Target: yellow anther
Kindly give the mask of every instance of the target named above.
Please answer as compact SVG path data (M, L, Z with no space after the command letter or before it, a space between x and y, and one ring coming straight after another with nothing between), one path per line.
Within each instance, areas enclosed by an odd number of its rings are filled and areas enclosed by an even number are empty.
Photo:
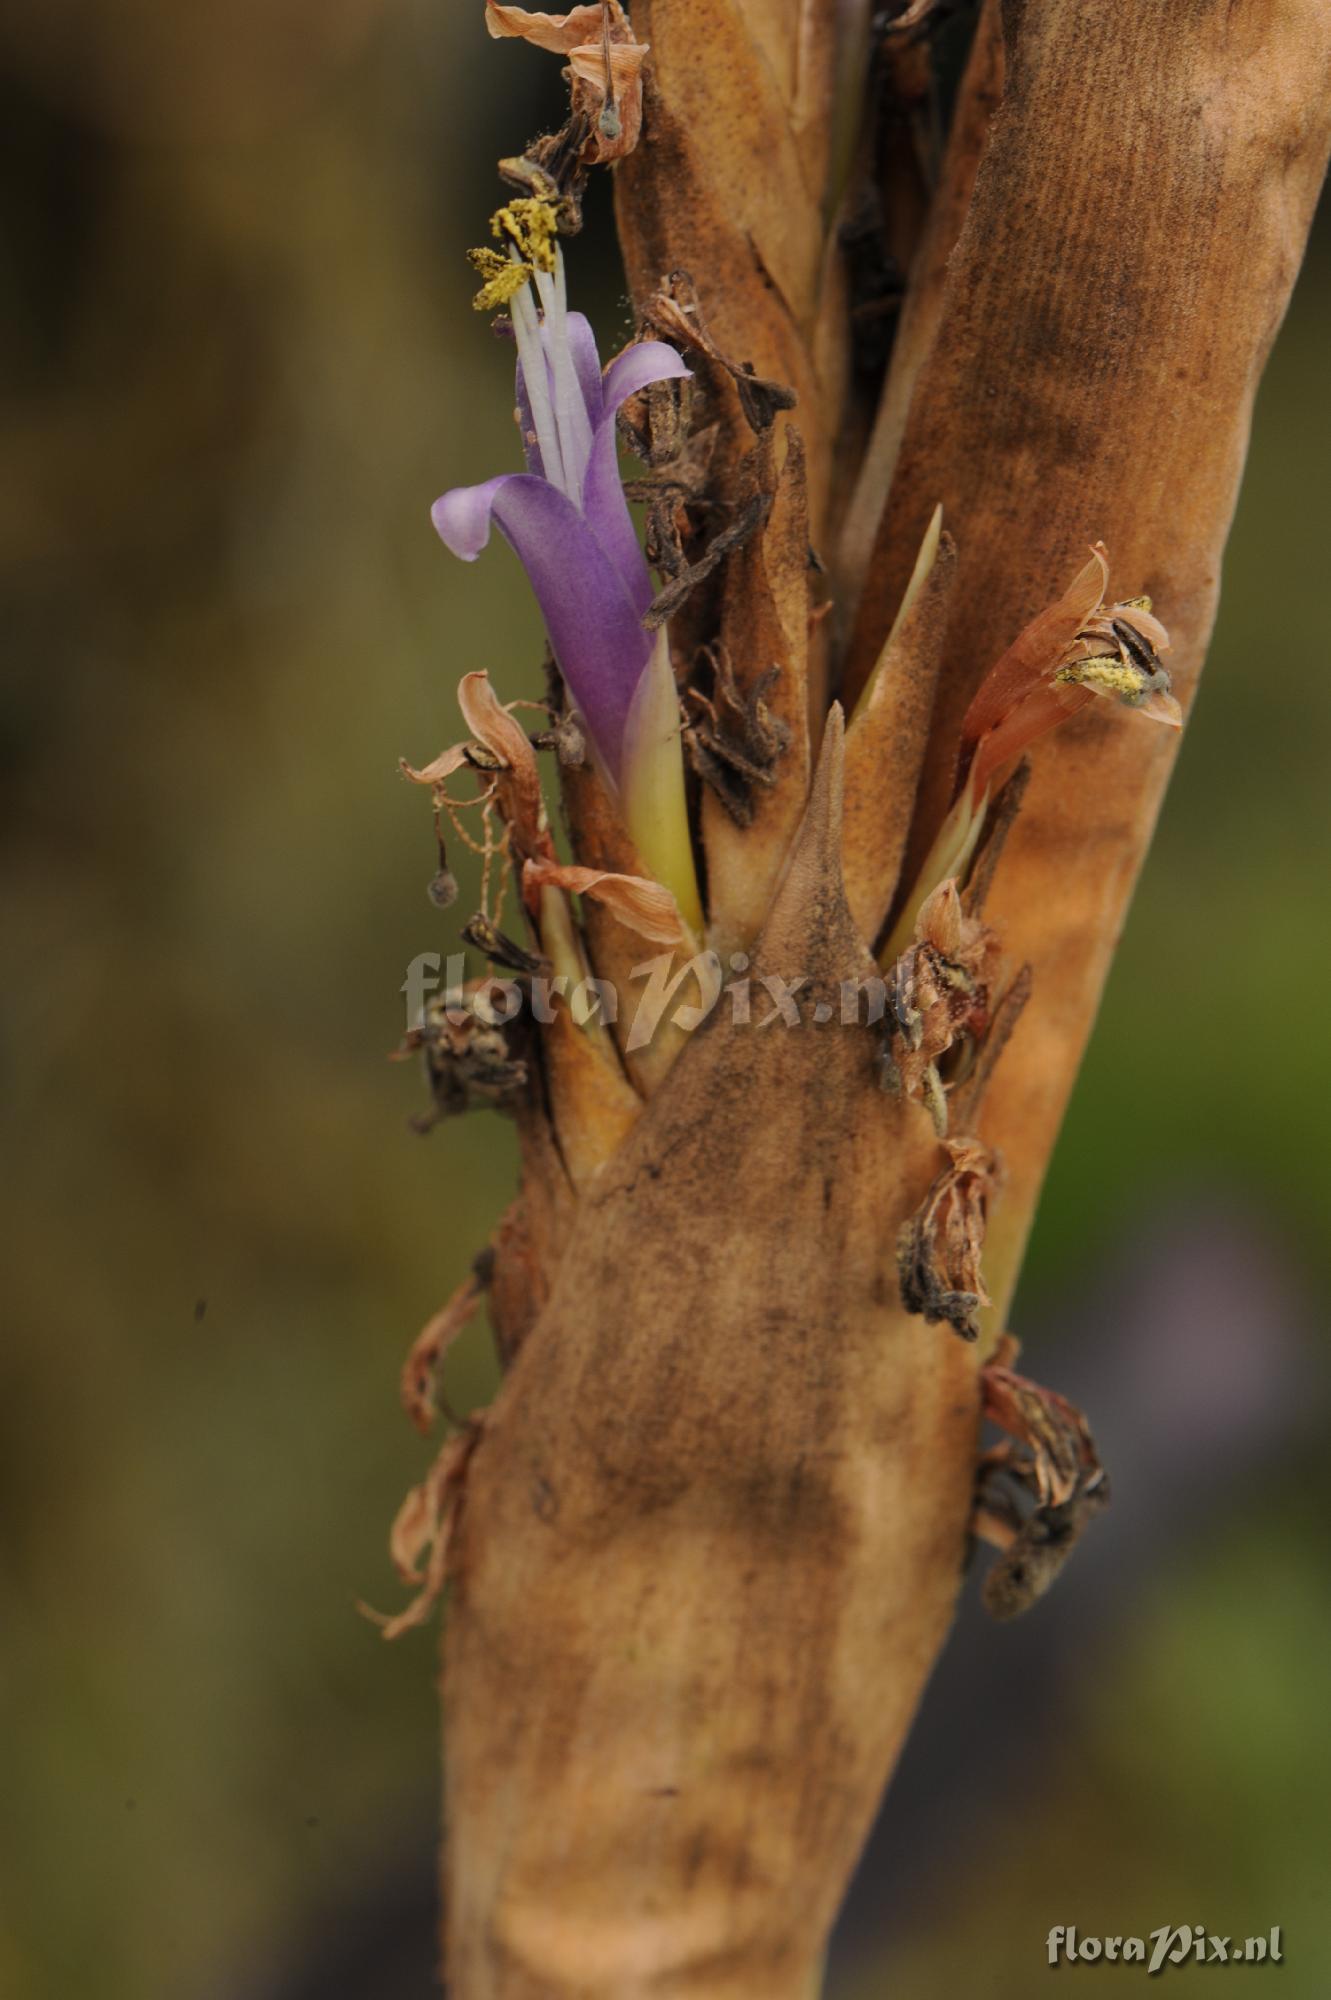
M505 306L532 277L532 265L486 247L467 251L468 260L484 281L472 302L477 311L491 311Z
M537 197L520 197L498 210L491 220L492 234L498 239L509 238L521 258L543 272L553 273L555 266L555 246L558 224L555 208L547 201Z
M1096 656L1089 659L1070 663L1061 668L1054 677L1057 681L1086 686L1103 693L1115 695L1130 703L1140 700L1148 690L1150 679L1139 669L1114 656Z

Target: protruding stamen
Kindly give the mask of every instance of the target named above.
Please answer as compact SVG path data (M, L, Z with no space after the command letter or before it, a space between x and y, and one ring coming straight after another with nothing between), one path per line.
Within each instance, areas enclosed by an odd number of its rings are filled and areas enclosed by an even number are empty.
M549 360L553 391L554 413L568 497L577 503L581 500L582 484L592 447L592 431L583 395L574 368L568 340L566 299L562 255L556 242L554 249L555 272L549 274L537 268L533 276L544 312L544 348Z
M548 373L536 308L529 286L524 285L512 298L510 312L545 478L572 498L565 473L557 426L550 398Z

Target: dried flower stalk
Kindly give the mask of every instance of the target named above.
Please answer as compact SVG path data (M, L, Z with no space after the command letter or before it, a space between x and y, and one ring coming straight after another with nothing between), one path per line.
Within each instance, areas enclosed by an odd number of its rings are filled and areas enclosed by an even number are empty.
M518 1118L524 1184L475 1280L421 1335L404 1380L412 1416L429 1422L437 1361L485 1283L506 1377L493 1406L455 1433L395 1524L394 1558L421 1591L394 1627L416 1623L445 1584L446 1970L454 2000L693 1995L725 2000L811 2000L834 1914L949 1620L971 1532L1000 1547L986 1601L1007 1617L1040 1595L1109 1491L1081 1413L1013 1372L1003 1322L1034 1200L1178 738L1123 711L1176 723L1204 653L1256 382L1291 286L1328 151L1331 24L1316 0L1108 9L1098 0L1017 0L986 6L932 207L923 217L900 339L869 434L851 363L855 300L838 226L875 170L871 136L855 140L852 50L868 48L867 9L759 0L657 0L537 17L491 3L491 28L570 55L570 124L504 170L525 193L496 219L503 250L478 253L483 302L512 311L526 472L443 497L434 517L456 553L475 556L494 517L528 564L563 678L541 744L556 749L574 860L556 859L530 739L480 675L465 684L468 742L410 773L455 823L475 806L495 871L510 874L526 939L504 938L489 907L468 927L501 966L566 978L552 1016L505 1029L476 981L421 1024L437 1100L502 1102ZM601 375L589 329L567 310L559 248L587 168L609 158L642 341ZM663 989L687 979L696 1022L668 1013L642 1040L626 1006L578 1013L581 985L626 1002L649 954ZM647 464L649 581L611 481L616 409ZM913 6L885 72L903 95L929 89L928 6ZM716 1000L740 960L771 1010L764 1026ZM885 203L906 237L916 195ZM1010 1441L980 1452L985 1417Z

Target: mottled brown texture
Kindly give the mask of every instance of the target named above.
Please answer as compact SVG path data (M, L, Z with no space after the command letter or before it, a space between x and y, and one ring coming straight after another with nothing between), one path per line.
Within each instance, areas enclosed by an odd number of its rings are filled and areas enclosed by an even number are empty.
M548 1305L507 1378L470 1468L446 1638L449 1979L466 1998L673 1994L809 2000L832 1916L949 1617L960 1574L977 1432L978 1376L974 1350L909 1318L898 1303L893 1236L879 1213L885 1188L918 1203L941 1160L924 1114L877 1089L875 1032L864 1026L734 1031L719 1015L692 1041L621 1154L584 1198ZM814 974L806 995L839 1005L839 981L873 974L839 886L839 727L834 728L802 839L758 952L767 967Z
M919 377L856 636L849 688L871 668L933 504L941 500L960 547L959 575L909 867L921 857L945 807L962 714L983 672L1100 537L1110 548L1113 595L1149 592L1175 640L1168 662L1186 704L1209 637L1257 381L1288 298L1325 168L1331 110L1331 12L1317 0L1265 0L1240 8L1218 0L1153 0L1126 10L1087 0L1026 0L1005 10L1007 89L950 272L939 330ZM992 1223L987 1271L999 1318L1006 1309L1035 1200L1177 746L1169 732L1135 728L1098 702L1033 753L1034 776L986 911L1014 955L1033 963L1034 994L989 1090L981 1131L1007 1159L1010 1182Z
M721 610L720 641L731 660L740 691L747 694L774 665L780 670L766 698L773 714L785 727L787 742L775 765L770 788L754 790L752 824L741 829L710 791L701 798L701 826L706 862L708 925L718 951L750 947L761 927L804 808L810 773L809 660L810 579L808 510L804 488L804 455L797 431L784 425L778 443L781 459L772 509L762 531L729 562Z
M826 272L824 206L831 163L830 119L835 55L832 18L818 0L640 0L633 13L636 31L650 46L642 141L616 174L616 211L631 291L641 301L673 270L691 272L711 331L721 349L794 390L809 455L810 512L815 541L820 537L828 501L833 435L844 390L846 347L844 323L818 334L825 285L840 283L838 271ZM724 398L716 472L721 492L750 441L732 390Z

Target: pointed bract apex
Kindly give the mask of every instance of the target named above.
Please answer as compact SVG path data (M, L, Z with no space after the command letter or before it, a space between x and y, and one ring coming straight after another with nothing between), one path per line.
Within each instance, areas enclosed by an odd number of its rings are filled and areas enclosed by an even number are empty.
M756 959L788 974L792 968L811 976L834 955L840 965L865 955L854 929L846 899L841 864L845 735L844 714L838 702L828 712L822 747L803 817L756 949Z
M897 620L852 715L847 734L843 860L848 900L865 941L872 946L881 930L898 885L928 736L957 567L957 547L936 513Z

